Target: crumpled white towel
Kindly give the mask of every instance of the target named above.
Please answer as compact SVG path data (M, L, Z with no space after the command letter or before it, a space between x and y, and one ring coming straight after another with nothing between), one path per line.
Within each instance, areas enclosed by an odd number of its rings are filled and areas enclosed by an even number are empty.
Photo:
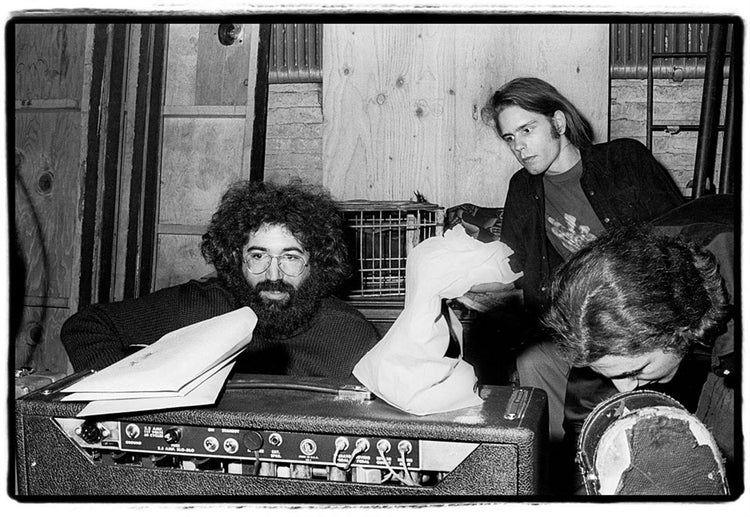
M472 367L460 357L456 358L444 357L450 338L448 323L441 313L441 300L457 298L477 284L495 282L511 283L522 275L511 271L508 258L513 252L507 245L498 241L483 243L468 236L461 226L449 230L442 236L430 238L417 245L407 257L405 307L388 332L356 365L353 372L359 381L375 394L390 404L412 414L423 415L470 407L480 404L481 400L474 390L477 380ZM463 348L461 324L452 311L448 311L454 333Z

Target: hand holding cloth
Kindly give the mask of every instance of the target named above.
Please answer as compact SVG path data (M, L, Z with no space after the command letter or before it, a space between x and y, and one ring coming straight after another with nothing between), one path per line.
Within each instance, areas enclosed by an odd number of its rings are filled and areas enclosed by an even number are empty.
M447 320L441 312L442 300L460 297L477 284L498 282L510 284L523 274L511 271L508 258L513 252L508 246L499 241L484 243L469 237L461 226L457 226L443 235L425 240L416 246L407 258L405 307L388 332L356 365L353 372L357 379L371 391L390 404L413 414L422 415L459 409L480 404L481 400L475 392L476 378L473 368L459 356L445 357L452 331L462 345L462 329L457 317L449 310Z

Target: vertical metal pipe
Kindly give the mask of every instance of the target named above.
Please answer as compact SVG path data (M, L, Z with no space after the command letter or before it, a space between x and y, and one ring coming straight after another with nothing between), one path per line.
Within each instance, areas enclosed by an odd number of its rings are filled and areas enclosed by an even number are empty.
M264 172L267 122L268 102L269 67L271 39L271 24L260 24L259 31L257 65L257 77L255 87L255 97L252 145L251 152L250 181L261 182L264 178Z
M646 99L646 144L648 149L652 151L653 145L653 106L654 60L653 56L654 50L654 35L653 37L654 26L648 23L647 38L647 76Z
M719 117L722 88L722 76L726 44L727 24L711 24L709 31L709 44L704 83L694 175L692 198L696 199L709 192L710 187L705 186L707 181L712 187L712 178L716 156Z
M741 27L736 24L732 28L731 49L732 53L727 94L727 102L725 120L725 127L719 183L719 192L723 194L729 194L734 192L735 178L740 167L740 154L741 128L738 124L739 114L735 111L740 109L741 103L739 102L737 85L742 83L742 46Z

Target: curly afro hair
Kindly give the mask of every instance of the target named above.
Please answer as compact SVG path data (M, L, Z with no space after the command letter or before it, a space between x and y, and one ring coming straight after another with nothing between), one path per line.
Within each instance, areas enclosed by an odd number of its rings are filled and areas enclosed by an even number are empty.
M340 213L330 195L323 187L296 182L284 185L247 181L241 181L232 185L223 196L217 210L213 215L207 231L202 238L201 251L207 262L214 265L220 277L226 280L237 279L242 267L242 247L247 241L251 233L258 230L264 224L285 226L303 246L310 255L311 273L329 294L333 293L351 273L347 247L343 237L342 220Z

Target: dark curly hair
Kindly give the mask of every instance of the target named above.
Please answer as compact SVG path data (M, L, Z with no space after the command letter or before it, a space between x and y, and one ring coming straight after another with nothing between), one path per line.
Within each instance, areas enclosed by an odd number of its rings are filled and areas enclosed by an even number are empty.
M652 228L640 225L612 230L582 249L556 272L551 287L551 305L544 318L545 324L554 331L561 352L574 366L586 366L607 355L626 356L640 355L658 349L684 355L694 344L712 346L716 338L725 331L731 307L716 261L712 254L681 238L660 235Z
M498 133L502 137L498 116L507 106L517 106L528 111L541 114L551 119L557 110L561 111L566 116L566 126L565 135L574 146L581 148L590 146L593 139L593 130L591 125L575 106L555 88L545 81L532 77L520 77L510 81L497 90L489 100L485 108L491 115Z
M223 196L217 210L213 215L207 231L202 238L201 251L207 262L214 265L220 278L230 283L241 281L242 249L251 233L259 229L263 224L284 225L303 246L310 255L311 273L326 292L320 294L325 295L333 293L352 272L348 260L348 251L343 237L342 220L340 213L330 195L323 187L296 182L286 185L246 181L241 181L232 185Z

